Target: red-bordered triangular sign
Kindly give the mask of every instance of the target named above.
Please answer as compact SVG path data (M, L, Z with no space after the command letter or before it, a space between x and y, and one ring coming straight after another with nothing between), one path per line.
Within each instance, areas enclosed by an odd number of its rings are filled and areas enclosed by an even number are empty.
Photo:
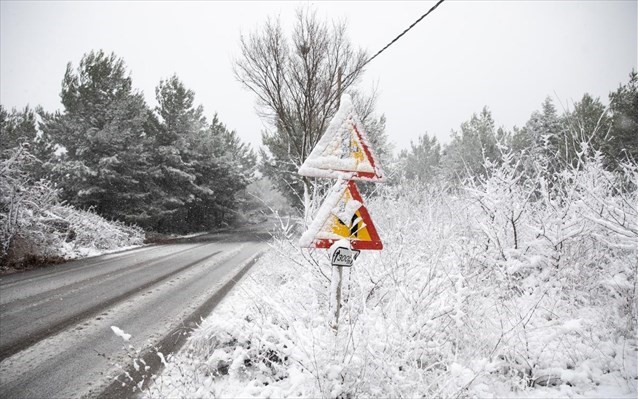
M384 181L385 177L380 164L369 143L367 135L358 119L349 95L344 95L341 100L340 108L330 122L326 131L302 165L299 170L300 175L311 177L336 178L372 181Z
M315 218L300 240L300 247L329 248L335 242L342 239L349 240L353 249L362 250L381 250L383 245L354 181L338 180L317 213Z

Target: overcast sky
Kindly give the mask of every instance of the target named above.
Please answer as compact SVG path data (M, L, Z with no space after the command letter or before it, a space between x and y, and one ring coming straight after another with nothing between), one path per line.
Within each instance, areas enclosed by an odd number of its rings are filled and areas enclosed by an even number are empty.
M422 133L429 132L444 142L449 142L450 132L485 106L489 107L498 125L508 128L522 126L547 95L552 97L560 108L579 100L586 91L607 103L609 92L628 80L629 73L638 63L637 1L448 1L367 66L361 88L370 90L375 83L379 90L378 112L387 115L387 135L397 149L405 148ZM59 96L63 75L68 61L77 66L83 55L91 50L104 49L123 58L132 74L133 86L144 93L149 104L155 106L154 89L161 80L175 73L193 91L209 117L217 112L223 122L255 147L260 145L260 135L263 125L254 111L255 97L233 79L232 60L239 56L239 37L260 25L268 15L278 15L286 23L294 18L296 8L305 5L315 9L321 18L347 18L351 42L374 54L433 5L435 1L411 2L388 1L224 2L144 1L140 2L56 1L2 1L0 28L0 103L9 108L41 105L50 112L61 108Z

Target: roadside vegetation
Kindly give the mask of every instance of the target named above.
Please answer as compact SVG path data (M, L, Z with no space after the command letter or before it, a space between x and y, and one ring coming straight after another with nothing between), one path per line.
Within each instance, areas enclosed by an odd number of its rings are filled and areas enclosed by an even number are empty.
M512 153L503 153L500 164L484 161L485 176L453 187L437 178L427 184L404 179L383 189L367 204L386 246L382 252L365 251L346 275L346 292L337 336L329 326L330 263L324 250L307 251L297 248L298 234L288 229L275 238L271 249L234 293L195 331L186 348L174 356L146 393L148 397L630 397L636 393L637 370L636 353L638 222L638 169L635 163L621 163L615 172L606 171L601 153L589 149L579 156L577 164L557 172L548 172L550 160L542 156L527 160L534 173L521 174L521 163Z
M0 215L0 262L0 274L63 262L70 259L79 258L142 244L144 240L144 231L138 227L127 225L121 222L109 221L89 210L80 210L59 200L60 190L52 183L46 180L34 181L29 173L25 169L38 166L39 160L30 152L27 143L6 151L0 162L0 202L3 211Z

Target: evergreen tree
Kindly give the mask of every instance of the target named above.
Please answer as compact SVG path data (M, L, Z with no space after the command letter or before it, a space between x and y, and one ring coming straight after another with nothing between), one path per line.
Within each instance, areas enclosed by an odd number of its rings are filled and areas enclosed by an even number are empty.
M29 173L30 179L36 181L47 176L47 171L45 164L52 156L54 148L52 143L47 134L39 130L38 115L44 112L39 108L34 110L27 106L19 111L13 108L10 113L0 104L0 159L5 159L9 149L24 148L38 162L33 162L23 165L25 173Z
M512 149L516 152L520 152L525 151L529 154L537 154L543 151L551 141L553 150L557 152L557 143L556 138L559 137L563 129L554 105L551 98L547 97L542 104L542 111L534 111L523 128L515 131L512 141Z
M605 107L598 98L594 99L586 92L580 102L575 103L573 111L565 113L562 118L564 128L556 145L558 149L557 154L563 165L577 166L579 161L579 156L586 148L591 149L600 150L604 155L605 163L608 163L610 156L610 149L609 145L610 139L611 120Z
M212 137L211 144L215 144L209 150L217 157L232 165L234 169L246 179L250 179L255 171L256 165L256 157L254 152L249 146L240 140L236 132L230 130L221 122L215 113L209 128L209 135Z
M378 159L385 170L390 163L393 147L389 141L386 131L386 123L387 119L384 113L379 118L372 117L362 121L363 127L368 136L370 146L374 151Z
M500 152L497 147L497 139L500 132L503 137L504 133L501 129L497 132L491 113L485 106L479 115L474 114L469 121L464 122L461 126L460 133L453 131L451 143L445 147L442 156L442 161L445 172L450 180L463 180L466 178L474 178L480 176L484 176L486 172L483 166L485 158L495 162L500 161Z
M63 81L61 95L64 111L46 117L43 123L43 130L65 150L53 169L63 189L63 199L80 208L94 208L97 213L105 217L146 225L149 215L145 212L146 204L153 190L147 184L146 174L150 166L146 132L149 112L141 94L133 92L131 80L126 71L124 61L113 54L107 56L102 50L84 55L76 71L69 62Z
M550 97L547 97L542 104L540 111L535 111L531 114L530 118L521 129L515 127L512 135L511 148L515 157L520 161L519 169L523 174L531 176L535 172L534 169L541 158L544 165L546 165L550 173L561 169L561 151L564 133L564 124L561 120Z
M416 144L411 141L410 146L410 150L403 150L400 155L400 159L404 166L403 168L405 178L422 182L431 182L434 177L439 171L441 159L441 147L435 136L430 137L427 133L418 137Z
M159 231L172 231L185 232L189 230L188 211L202 201L206 203L214 201L212 193L202 190L196 182L197 178L196 163L197 154L193 144L198 135L202 135L207 126L202 107L194 107L194 92L186 88L175 74L171 78L161 81L156 89L156 97L158 104L156 111L159 116L159 128L155 137L155 143L153 175L156 179L156 183L161 189L162 196L154 199L154 211L158 213L158 223L156 227Z
M237 212L243 209L247 200L245 189L252 180L256 165L256 160L252 149L240 140L235 132L227 129L225 125L215 115L209 128L199 145L203 160L202 165L206 167L206 171L202 174L206 179L206 183L216 191L216 200L212 207L198 210L201 214L195 216L200 219L206 217L210 218L218 225L226 225L233 222L238 216Z
M248 183L255 165L255 157L251 150L239 140L235 132L228 130L215 114L211 126L205 119L202 106L194 107L195 93L185 87L176 75L169 79L161 82L155 91L159 105L156 110L159 117L159 128L156 138L156 154L154 174L158 185L165 194L154 201L154 207L161 215L156 229L163 231L175 231L184 232L207 229L232 222L241 203L240 193Z
M0 153L8 149L20 146L25 143L31 144L35 143L37 136L37 130L36 113L28 106L20 111L13 109L9 112L0 104Z
M608 149L611 166L615 168L619 161L630 159L638 163L638 74L635 70L630 73L630 79L628 83L620 86L615 92L610 93L610 106L612 122L611 133L611 141Z
M197 164L199 169L198 182L212 190L215 194L214 202L193 208L190 212L190 216L193 222L207 220L212 226L227 225L235 221L237 214L246 200L244 191L247 185L251 182L256 162L254 154L250 148L240 140L235 132L227 129L215 114L211 125L199 138L194 145L201 159Z

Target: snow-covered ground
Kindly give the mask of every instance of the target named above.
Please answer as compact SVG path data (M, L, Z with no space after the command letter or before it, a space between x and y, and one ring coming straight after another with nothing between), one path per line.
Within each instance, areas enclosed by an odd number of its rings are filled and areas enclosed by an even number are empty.
M383 252L365 251L345 274L346 293L337 335L329 326L330 268L326 250L299 250L297 233L284 232L272 243L272 248L192 336L182 351L168 358L166 368L145 393L150 397L509 397L521 398L562 397L636 398L638 382L636 328L638 233L637 168L628 168L622 179L603 170L599 158L593 157L582 166L549 179L541 173L523 181L508 158L503 166L491 166L491 179L458 189L409 183L387 188L367 204L385 244Z

